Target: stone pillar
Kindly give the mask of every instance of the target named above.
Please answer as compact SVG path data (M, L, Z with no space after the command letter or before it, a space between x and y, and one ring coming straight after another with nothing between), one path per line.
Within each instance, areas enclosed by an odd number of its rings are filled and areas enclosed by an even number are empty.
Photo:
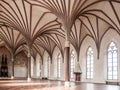
M65 51L64 55L65 69L65 86L69 87L70 85L69 80L70 82L70 73L69 70L70 72L69 67L69 57L70 53L69 55L70 48L70 44L69 41L66 41L65 44Z
M12 60L12 68L11 79L14 79L14 58L12 58L11 62Z
M36 65L36 60L34 60L33 69L33 77L36 78L37 78L37 75L36 68L37 70Z
M30 50L28 50L28 59L27 70L28 68L27 73L27 80L30 81L31 81L31 57Z

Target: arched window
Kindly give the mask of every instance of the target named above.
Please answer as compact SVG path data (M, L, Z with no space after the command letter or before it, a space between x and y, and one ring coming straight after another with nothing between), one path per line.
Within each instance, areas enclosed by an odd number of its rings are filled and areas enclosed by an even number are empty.
M93 63L94 65L93 58L93 50L90 46L87 51L87 79L93 79Z
M59 53L57 57L57 77L60 78L61 76L61 62L62 64L61 58L62 60L60 53Z
M74 74L75 64L75 53L72 49L71 55L70 66L70 77L71 79L74 78Z
M107 57L108 61L107 59L108 65L107 64L108 69L107 71L108 75L107 73L108 77L108 80L113 80L118 79L118 75L117 77L118 73L118 50L116 44L113 42L111 42L109 46L107 52L108 50L108 57L107 55L108 59Z

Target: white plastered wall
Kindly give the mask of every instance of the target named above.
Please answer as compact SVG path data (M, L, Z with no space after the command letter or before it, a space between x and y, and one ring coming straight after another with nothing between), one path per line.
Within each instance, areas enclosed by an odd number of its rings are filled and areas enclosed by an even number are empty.
M20 78L23 77L21 78L26 78L27 76L27 64L26 66L27 62L26 59L28 58L25 58L20 55L21 56L16 57L14 63L14 77ZM12 65L11 63L11 67L12 69Z
M51 67L51 72L50 79L55 80L63 80L64 82L65 78L65 63L64 62L60 63L62 64L61 70L62 72L60 73L62 73L60 78L57 78L57 74L55 73L56 67L55 69L56 64L55 66L57 58L57 57L60 52L60 50L56 47L54 50L53 55ZM70 54L73 49L75 53L75 58L76 56L76 52L73 46L71 44L70 47ZM75 60L75 67L77 62L78 63L76 59ZM71 81L75 81L75 79L71 79ZM78 68L74 68L76 69ZM61 56L61 58L62 58L62 57ZM63 60L62 59L62 61L63 61ZM77 70L75 70L75 71L76 71Z
M42 68L41 71L42 69L41 75L42 73L42 77L47 77L45 74L45 63L47 60L49 55L45 50L43 58L43 63ZM51 74L51 72L49 73L49 77L47 78L50 78ZM50 72L51 71L51 64L50 62Z
M80 54L80 56L79 61L81 65L82 73L81 81L84 82L100 83L105 83L105 82L107 79L107 51L108 45L109 45L111 41L115 42L118 47L118 53L119 51L120 53L119 45L120 45L120 36L114 31L116 30L109 30L104 36L101 43L100 52L99 59L97 59L97 51L95 43L92 38L88 37L85 39L81 47ZM89 46L91 46L93 48L94 60L94 76L92 77L95 77L91 80L87 80L86 77L86 52ZM119 76L119 81L120 79L120 66L118 72ZM118 59L120 56L120 54L119 52ZM119 64L120 65L120 61Z
M102 41L101 46L101 47L100 51L101 49L100 58L101 64L100 62L101 66L102 67L100 67L102 72L101 73L101 77L100 75L101 79L100 78L99 82L105 82L107 79L107 49L109 45L112 41L116 43L118 50L118 61L119 65L117 66L119 66L118 71L118 75L119 77L118 77L120 81L120 46L119 47L120 43L120 37L116 31L112 29L110 29L105 35Z
M40 78L41 72L41 58L39 54L37 54L36 57L36 78Z
M36 78L40 79L41 75L40 77L41 73L41 65L42 61L41 63L41 58L39 54L37 52L36 59L37 60L33 60L33 57L31 60L31 72L32 78Z
M72 50L73 50L75 54L74 53L75 56L75 60L74 62L75 66L73 74L76 70L77 72L77 70L76 66L78 62L77 61L77 55L75 49L71 43L70 46L70 56L71 58L71 54ZM74 74L74 78L71 79L70 77L70 81L75 81L75 76ZM70 65L71 60L70 58L69 65ZM70 66L68 67L70 68ZM68 70L70 71L70 69Z
M118 47L118 53L119 51L120 52L120 47L119 49L120 41L120 36L113 30L109 30L104 36L102 40L100 49L99 60L97 57L97 50L96 45L93 39L89 37L86 38L83 42L81 47L79 59L79 63L81 66L82 73L81 82L85 82L98 83L105 83L105 82L107 79L107 51L108 45L109 45L111 41L115 42ZM86 77L86 53L89 46L91 46L93 50L94 54L93 52L94 56L94 76L92 77L95 77L91 80L87 80ZM54 72L54 62L56 61L58 53L60 52L58 48L56 47L53 53L52 64L50 66L50 75L49 79L56 80L65 80L65 67L64 69L65 64L63 62L62 65L62 75L60 79L57 78ZM44 55L44 60L47 60L48 55L46 51ZM70 49L70 53L73 48L74 51L74 48L71 44ZM120 80L120 67L119 68L119 73L118 71L119 77L119 82ZM119 53L118 57L118 58L120 57L120 53ZM78 62L76 60L75 66ZM119 65L120 65L120 61L119 60ZM44 68L42 71L44 72ZM74 81L73 79L72 81ZM44 74L43 75L44 77Z
M79 61L79 62L81 65L82 74L81 79L82 82L92 82L96 81L94 79L92 80L87 80L86 77L86 65L87 61L86 63L86 57L87 53L86 52L89 46L91 46L93 50L94 54L93 52L94 56L94 70L95 71L97 65L95 65L97 62L96 63L97 59L96 57L97 55L96 47L95 43L92 38L88 37L86 37L82 44L80 52ZM93 73L93 77L95 77L96 72Z
M51 74L50 78L53 80L64 80L64 75L65 77L64 72L64 64L62 59L62 55L61 58L61 67L62 65L61 70L61 77L59 78L57 78L57 73L55 72L57 69L57 67L55 67L57 63L57 57L60 52L59 48L57 47L55 47L53 54L52 62L51 67Z

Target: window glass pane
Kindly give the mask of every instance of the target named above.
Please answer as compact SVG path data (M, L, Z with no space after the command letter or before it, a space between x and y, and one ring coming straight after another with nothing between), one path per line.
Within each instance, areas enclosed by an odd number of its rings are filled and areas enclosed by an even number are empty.
M114 50L113 55L114 59L116 57L117 59L117 52L115 51Z
M108 58L110 59L111 58L112 60L112 53L110 52L108 52Z
M112 75L111 77L109 74L108 79L112 79Z
M109 66L108 71L112 71L112 68L110 67Z
M117 67L113 67L113 71L117 71Z
M117 63L113 63L113 67L116 67L117 65Z
M112 63L108 63L108 67L112 67Z
M113 63L117 63L117 58L113 58Z
M108 74L109 75L111 76L112 75L112 71L109 71Z
M93 61L93 56L91 56L91 61Z
M112 63L112 58L110 58L109 60L108 58L108 63Z
M91 75L91 80L93 77L93 75Z
M93 68L91 68L91 72L93 72Z
M91 63L91 70L93 67L93 63Z
M114 74L113 79L117 79L117 75L115 76Z
M93 60L91 60L91 64L93 65Z
M117 75L117 71L113 71L113 75Z

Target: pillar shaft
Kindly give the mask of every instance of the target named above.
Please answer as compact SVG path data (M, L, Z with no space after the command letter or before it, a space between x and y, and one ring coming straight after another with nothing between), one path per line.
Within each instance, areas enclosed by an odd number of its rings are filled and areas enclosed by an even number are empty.
M69 47L65 47L65 81L68 82L70 81L69 68L69 50L70 48Z
M69 55L70 49L70 45L69 41L66 40L65 45L65 51L64 55L65 67L65 82L69 82L70 80L70 76L69 73L70 75L69 70L70 72L69 67L69 57L70 53Z
M12 60L12 75L14 78L14 60Z
M35 59L34 61L33 72L34 73L33 76L34 77L36 78L37 76L37 71L36 64L37 66L36 61Z
M11 79L15 78L14 77L14 58L12 58L11 62L12 60L12 68Z

